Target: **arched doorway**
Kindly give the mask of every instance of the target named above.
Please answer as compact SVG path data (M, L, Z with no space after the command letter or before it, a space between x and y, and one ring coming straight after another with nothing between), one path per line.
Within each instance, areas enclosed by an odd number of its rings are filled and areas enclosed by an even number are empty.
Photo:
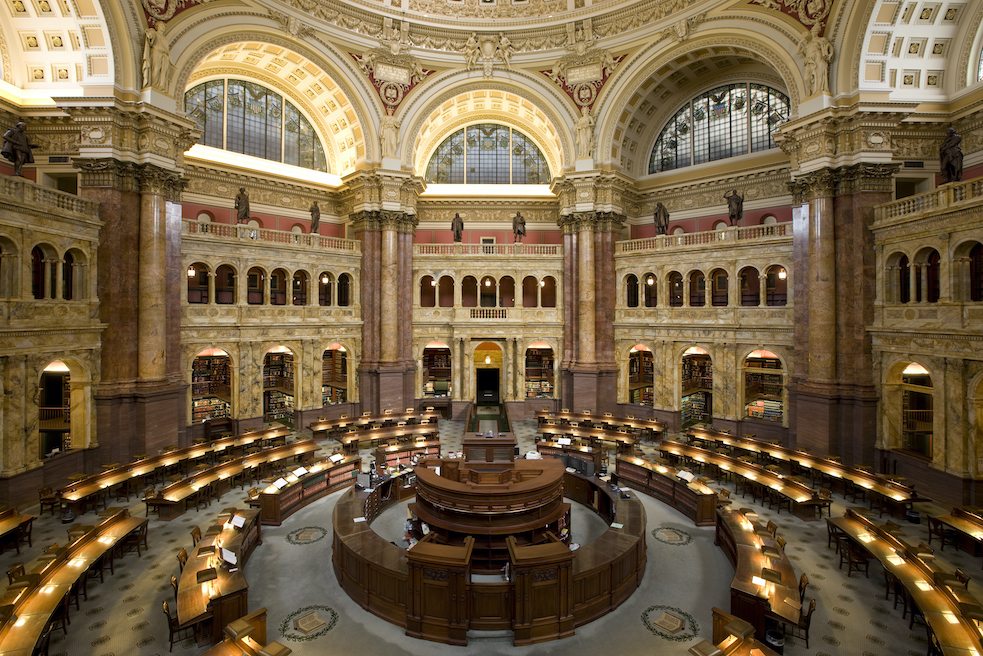
M265 422L279 422L289 426L293 426L294 416L295 382L294 371L294 357L289 348L281 345L270 349L264 357L263 372L263 406Z
M218 348L209 348L198 353L192 363L191 381L192 403L191 423L200 423L231 418L231 398L232 362L227 352Z
M68 366L63 361L56 361L47 365L41 374L38 388L40 454L42 458L58 452L68 451L72 446L71 387L71 374Z
M451 382L452 370L452 361L451 352L448 346L442 342L434 341L426 345L423 352L422 363L423 396L437 398L450 396L452 392Z
M347 402L348 390L347 359L347 349L339 343L333 343L322 353L322 405L326 406Z
M901 448L931 458L933 454L934 415L933 410L933 384L931 376L925 367L915 361L906 366L902 373L902 439Z
M745 359L743 364L744 378L744 417L763 420L782 424L784 416L784 384L783 367L777 355L769 351L760 349L751 352Z
M536 341L530 344L525 353L525 398L554 398L554 353L552 348L548 343Z
M503 367L504 355L501 348L493 342L482 342L476 348L474 354L476 405L482 406L499 405L501 398L501 372Z
M708 351L700 347L694 346L684 350L681 365L681 390L680 411L681 427L686 427L695 423L709 423L712 419L712 393L713 383L712 362Z
M653 406L654 378L654 359L651 350L643 344L637 344L629 351L629 402L637 404Z

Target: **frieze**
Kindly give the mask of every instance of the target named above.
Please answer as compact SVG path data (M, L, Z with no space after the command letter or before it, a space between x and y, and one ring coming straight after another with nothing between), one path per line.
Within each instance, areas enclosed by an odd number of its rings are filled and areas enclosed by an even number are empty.
M751 4L755 4L771 10L778 11L797 20L804 26L810 29L818 25L818 36L824 36L828 18L833 5L833 0L750 0Z
M159 22L164 22L169 20L180 13L197 5L206 4L212 0L142 0L144 12L148 27L155 26Z
M656 203L661 201L671 213L679 211L718 207L724 203L723 194L731 189L738 188L744 196L745 202L767 199L774 199L778 201L790 193L788 189L789 172L786 168L780 170L705 182L705 183L653 190L646 190L641 198L627 204L626 211L630 216L644 216L651 217L655 210Z
M421 223L445 223L449 226L455 212L460 213L467 226L473 223L510 223L517 210L521 212L528 225L545 223L555 224L558 218L558 210L556 206L545 208L527 205L514 200L506 203L498 203L491 207L482 203L464 204L452 202L438 204L428 200L418 204L418 216Z
M322 218L342 215L340 204L334 192L303 185L291 180L281 179L266 175L261 178L254 174L242 174L232 171L221 171L194 165L185 168L185 175L188 180L187 192L218 198L232 199L240 187L245 186L249 189L250 198L252 202L265 204L307 212L315 199L321 203Z

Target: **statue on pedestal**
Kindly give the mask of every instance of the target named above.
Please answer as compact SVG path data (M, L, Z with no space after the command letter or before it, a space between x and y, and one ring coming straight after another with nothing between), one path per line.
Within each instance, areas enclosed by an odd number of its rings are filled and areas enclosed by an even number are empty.
M522 242L522 238L526 235L526 225L524 217L522 217L521 213L517 212L513 220L513 225L514 241L520 243Z
M744 199L735 189L724 194L724 198L728 201L729 221L731 226L737 226L743 217L743 203Z
M31 143L26 133L26 124L21 120L15 127L7 130L3 137L4 143L0 152L5 158L14 163L14 176L22 176L22 168L24 164L34 163L32 148L36 148L40 145Z
M453 240L456 244L462 242L464 226L463 221L458 213L456 213L452 221Z
M951 127L947 130L947 135L941 144L939 150L941 175L943 184L961 181L963 170L963 154L960 145L962 137Z
M249 203L249 198L244 187L239 189L239 192L236 197L234 206L237 211L237 223L242 224L248 223L250 210Z
M663 235L668 234L669 213L664 204L661 201L656 204L654 215L654 220L656 232L657 235Z
M319 225L321 214L317 199L315 200L310 208L311 218L310 234L318 234Z

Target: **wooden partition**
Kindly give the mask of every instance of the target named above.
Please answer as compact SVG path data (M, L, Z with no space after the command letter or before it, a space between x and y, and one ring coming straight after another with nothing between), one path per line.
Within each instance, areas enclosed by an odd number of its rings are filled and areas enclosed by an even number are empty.
M280 526L283 520L314 501L343 488L354 484L355 480L354 475L361 470L361 458L349 455L335 462L325 459L310 466L307 472L299 476L291 474L285 479L288 484L281 489L272 484L263 489L257 498L250 501L250 506L260 508L260 520L262 524Z
M470 562L474 539L468 536L461 546L435 544L431 539L434 534L430 534L408 551L408 563L409 585L413 593L409 598L406 621L406 635L456 645L466 645L469 623L467 603L462 603L467 597L467 590L471 576Z

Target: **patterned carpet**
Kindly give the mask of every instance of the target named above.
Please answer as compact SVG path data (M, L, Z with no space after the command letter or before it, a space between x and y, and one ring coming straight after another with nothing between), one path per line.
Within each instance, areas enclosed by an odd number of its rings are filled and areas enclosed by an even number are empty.
M268 638L279 640L299 656L329 654L411 654L423 656L447 654L553 654L596 656L599 651L626 654L686 654L688 646L710 635L712 605L729 610L729 584L734 571L719 548L713 545L713 528L694 527L688 518L641 494L649 524L648 561L644 582L619 610L579 629L571 639L524 648L512 648L509 636L474 634L471 648L463 649L405 638L401 630L362 610L339 589L330 564L331 514L339 492L294 514L280 527L263 527L263 541L246 564L250 610L268 607ZM151 518L149 533L150 551L117 559L115 575L89 582L89 597L77 611L73 607L67 636L55 631L49 653L59 656L149 656L168 653L168 633L161 603L174 598L169 578L178 573L177 552L192 545L190 532L195 525L205 529L225 506L245 507L245 493L237 489L202 511L189 511L170 523ZM806 596L818 599L807 650L801 640L788 640L784 653L792 655L919 656L927 652L925 627L908 628L908 620L886 600L882 569L872 561L869 578L857 573L848 578L838 567L838 557L827 546L825 522L804 522L784 512L780 514L738 498L734 503L756 509L763 521L775 520L797 572L806 572L811 582ZM33 547L0 554L0 567L7 569L19 561L29 565L51 542L65 543L66 533L60 519L49 514L34 522ZM959 567L972 575L979 571L980 559L947 547L936 559L950 570ZM440 422L442 450L460 450L463 422ZM513 424L523 454L534 449L535 421L524 421ZM313 611L325 625L308 635L294 629L293 620ZM202 654L207 650L186 637L173 645L174 654ZM927 525L903 524L908 541L927 541ZM923 516L948 510L928 504L916 504ZM131 499L131 512L143 516L144 504ZM837 496L833 514L841 515L847 503ZM970 582L970 592L983 599L978 581ZM91 524L96 518L90 513L78 519ZM365 468L371 459L367 449L362 453ZM38 507L21 509L36 514ZM652 445L642 447L652 455Z

